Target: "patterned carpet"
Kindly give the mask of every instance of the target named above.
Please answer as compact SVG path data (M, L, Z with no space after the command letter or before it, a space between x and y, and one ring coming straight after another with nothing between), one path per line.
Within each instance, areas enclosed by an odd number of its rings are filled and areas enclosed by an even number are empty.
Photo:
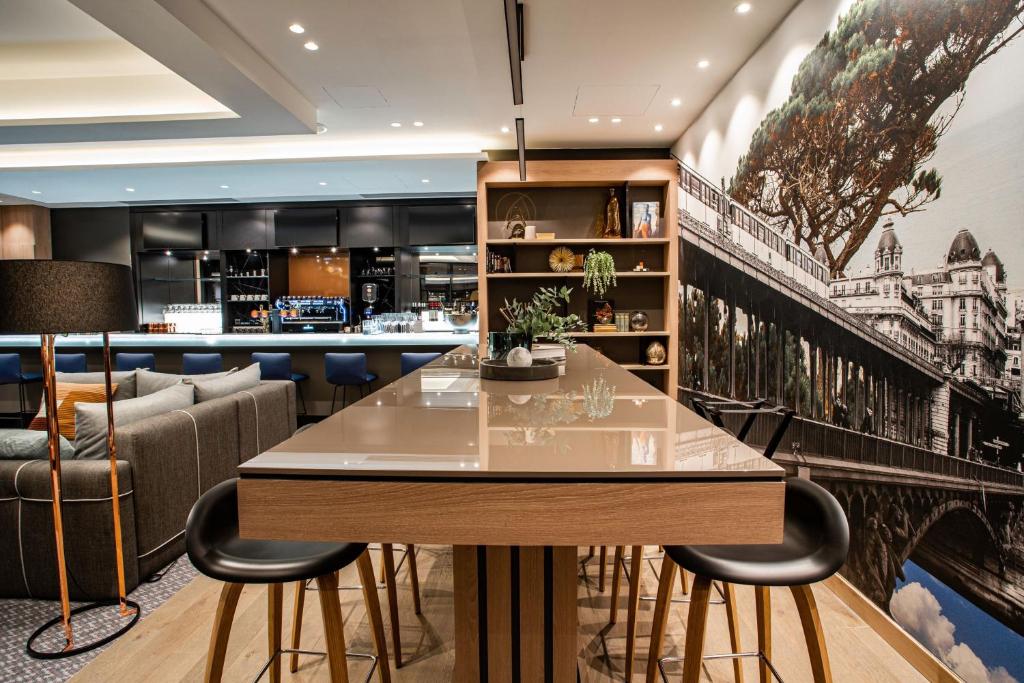
M24 652L27 639L36 628L59 614L59 602L23 599L17 600L4 599L0 602L0 683L52 683L69 679L105 648L99 648L71 658L55 660L39 660L31 658ZM128 596L142 606L142 620L194 578L198 574L185 556L168 568L160 580L152 583L142 583ZM77 615L73 621L76 638L84 642L91 641L117 628L117 607ZM41 637L36 646L40 650L57 650L63 642L62 630L59 624ZM73 608L80 603L72 603Z

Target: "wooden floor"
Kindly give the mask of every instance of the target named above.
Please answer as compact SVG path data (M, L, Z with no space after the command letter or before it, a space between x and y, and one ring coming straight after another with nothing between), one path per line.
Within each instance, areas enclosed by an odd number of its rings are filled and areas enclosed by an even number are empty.
M73 679L76 683L122 681L202 681L207 644L221 584L200 576L148 616L134 629L89 664ZM402 644L405 664L401 670L391 669L394 681L450 681L453 666L452 565L450 548L420 546L418 554L423 616L414 615L406 565L399 571ZM892 681L908 682L925 680L826 587L814 587L828 644L835 681ZM625 580L623 586L619 624L608 628L609 594L596 591L597 562L595 558L586 564L578 589L581 681L626 681L623 670L625 625ZM225 670L225 681L252 681L266 658L266 587L250 586L242 592L229 645ZM774 663L787 683L812 680L798 618L788 589L773 591ZM372 652L372 647L360 590L340 591L349 651ZM636 663L630 681L641 681L645 670L653 602L641 601ZM304 649L323 650L321 621L314 592L308 595L302 632ZM737 587L744 650L755 645L753 590ZM727 651L728 639L723 607L710 607L707 653ZM328 681L324 657L303 656L299 671L292 676L284 665L284 681ZM669 624L666 655L681 655L687 605L675 605ZM732 667L728 660L710 663L704 668L707 681L733 681ZM656 588L655 570L645 561L641 592L652 595ZM285 643L290 639L291 586L285 591ZM352 659L350 667L352 681L361 681L368 664ZM342 585L358 583L354 564L342 573ZM745 661L745 680L757 681L754 660ZM385 621L387 617L386 596L381 590ZM372 552L375 565L379 566L380 554ZM609 552L608 585L611 579L611 556ZM667 668L670 674L681 669Z

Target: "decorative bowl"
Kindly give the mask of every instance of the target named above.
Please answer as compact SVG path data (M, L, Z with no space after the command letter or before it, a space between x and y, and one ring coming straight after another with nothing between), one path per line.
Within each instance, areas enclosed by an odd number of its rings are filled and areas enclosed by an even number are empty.
M468 333L470 329L476 321L478 316L476 311L461 312L451 311L445 311L445 319L452 327L454 333L464 334Z

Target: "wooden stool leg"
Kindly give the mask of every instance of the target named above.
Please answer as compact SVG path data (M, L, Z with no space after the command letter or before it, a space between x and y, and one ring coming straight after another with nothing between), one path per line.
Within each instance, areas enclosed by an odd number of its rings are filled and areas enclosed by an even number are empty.
M734 654L742 651L739 622L737 610L735 590L733 584L727 583L723 583L723 590L727 616L730 639L731 650ZM733 660L734 676L735 683L743 683L743 673L742 660L735 658Z
M393 655L396 669L402 667L401 650L401 641L397 593L393 548L392 544L382 544L383 556L384 578L388 597L389 613L394 651Z
M605 577L607 554L607 546L600 546L599 555L599 566L598 591L603 593L605 589Z
M631 555L627 616L626 653L625 670L626 680L631 680L635 654L637 615L640 591L640 581L642 572L643 552L643 546L632 546Z
M410 579L413 595L413 602L415 614L422 615L421 606L418 572L416 558L415 545L411 544L407 544L407 562L409 567Z
M621 567L624 550L624 546L616 546L613 559L613 574L612 578L610 606L609 623L614 625L617 621L617 614L619 594L621 578Z
M711 587L711 579L695 574L692 595L687 622L684 655L683 683L698 683L703 663L704 643Z
M814 596L810 585L790 586L799 613L806 643L808 649L813 676L815 683L831 683L832 678L824 635Z
M301 630L306 589L306 582L303 580L295 582L295 588L292 627L291 644L290 649L296 650L300 648ZM299 657L298 653L290 653L289 671L292 673L297 673Z
M659 677L657 660L660 656L670 608L674 581L674 576L677 566L669 556L665 555L662 562L660 575L658 592L653 620L646 674L646 683L656 683Z
M382 562L380 570L380 580L379 578L380 583L384 583L386 580L386 567L383 561L384 553L384 546L382 543L381 553L382 551Z
M390 683L390 665L380 604L375 581L375 576L371 560L367 550L357 559L357 566L362 586L365 604L369 619L378 660L378 670L381 683Z
M330 573L317 578L318 593L324 627L324 632L328 658L330 676L332 683L348 683L347 661L345 639L338 590L338 581L336 573Z
M221 591L208 650L204 680L208 683L219 683L222 678L225 656L233 618L239 597L244 585L240 583L225 583Z
M688 576L686 570L680 568L679 572L680 580L680 584L683 595L689 595L689 589Z
M755 598L756 618L758 634L758 650L765 658L770 660L772 652L772 638L770 589L765 586L755 586ZM772 680L772 675L765 661L759 661L759 683L767 683Z
M282 621L283 599L283 584L279 583L268 584L268 655L271 659L269 671L269 680L273 683L281 683L281 659L278 655L282 646Z

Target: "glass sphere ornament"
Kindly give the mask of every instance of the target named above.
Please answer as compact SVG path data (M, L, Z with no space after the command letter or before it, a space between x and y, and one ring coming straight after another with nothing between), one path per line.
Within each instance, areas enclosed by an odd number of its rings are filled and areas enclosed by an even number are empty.
M629 323L630 330L636 332L643 332L647 330L649 326L649 317L647 313L643 311L638 310L631 313Z

